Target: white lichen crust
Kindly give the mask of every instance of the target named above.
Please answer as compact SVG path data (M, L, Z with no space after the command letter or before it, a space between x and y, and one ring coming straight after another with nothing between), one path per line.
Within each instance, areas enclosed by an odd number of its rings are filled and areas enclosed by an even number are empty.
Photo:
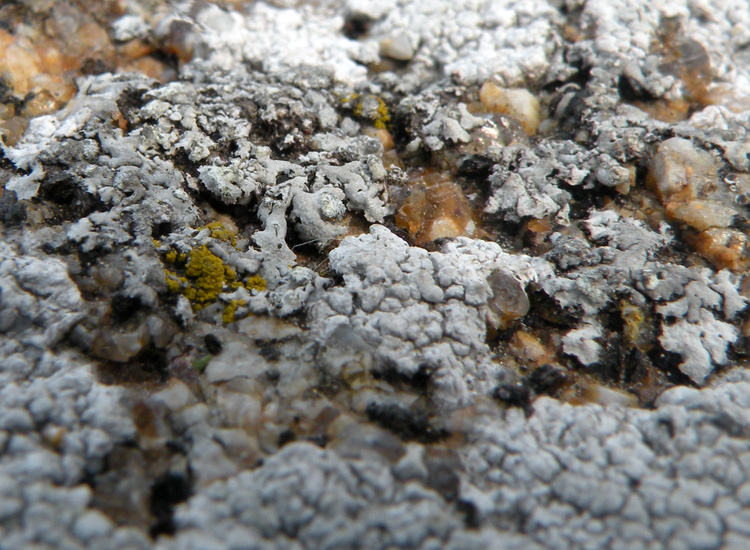
M526 256L506 254L497 244L467 239L459 239L447 245L441 254L410 246L383 226L371 226L370 234L346 239L330 255L330 269L343 279L344 285L330 287L309 302L311 333L320 346L322 360L332 374L339 375L353 353L369 355L374 370L393 371L408 378L416 376L422 368L430 373L435 399L450 406L469 404L472 395L488 393L505 375L503 367L491 360L489 347L485 344L489 301L494 292L487 280L493 270L501 270L524 284L534 281L547 269L546 263Z

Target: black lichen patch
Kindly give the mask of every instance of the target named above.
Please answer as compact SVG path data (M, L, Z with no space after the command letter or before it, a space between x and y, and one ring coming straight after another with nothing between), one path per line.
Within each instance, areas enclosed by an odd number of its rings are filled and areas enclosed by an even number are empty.
M272 119L259 119L259 135L266 138L269 144L278 155L285 155L305 154L308 149L308 137L314 134L318 129L318 122L311 117L304 117L295 112L292 106L281 102L274 105L277 115Z
M656 99L649 91L642 87L640 83L626 75L621 75L618 80L618 91L622 99L627 102L640 101L652 101Z
M136 313L142 309L143 305L139 297L137 296L130 296L123 292L117 292L112 296L111 305L111 312L110 319L117 324L123 323L133 318Z
M102 205L97 197L89 193L79 185L77 176L67 171L66 167L54 164L45 164L46 174L39 187L39 199L49 204L51 208L50 215L47 220L52 223L80 219L87 216L93 212L101 209Z
M127 89L117 97L116 103L122 115L130 127L138 121L138 112L146 102L144 97L148 89Z
M199 179L200 175L199 170L200 164L190 159L189 151L183 148L176 149L171 152L171 158L174 165L179 171L188 174L194 178ZM217 206L221 207L225 205L219 201L211 202L211 206ZM191 195L195 195L191 188L187 188L187 190ZM205 198L210 200L210 194L206 193Z
M26 205L23 201L19 201L16 197L15 193L7 191L0 186L0 222L6 227L16 227L21 225L27 220L27 212Z
M480 527L479 512L476 505L472 501L464 499L458 499L456 502L456 510L463 518L464 524L467 529L476 529Z
M100 383L112 385L144 385L156 388L168 380L169 374L167 369L168 363L166 356L166 352L149 346L143 350L127 363L109 362L102 362L98 365L97 372Z
M296 435L293 430L289 429L284 429L279 435L277 439L277 444L279 448L280 448L296 440Z
M381 369L373 371L373 377L378 380L382 380L392 385L397 389L405 389L414 390L424 393L428 391L431 376L435 369L429 365L425 364L420 366L416 372L410 375L399 370L393 365L387 365Z
M558 302L543 290L532 284L528 286L526 291L530 302L530 311L524 318L524 323L529 326L538 328L550 325L561 327L572 327L578 324L579 320L583 317L583 313L582 309L574 307L562 308Z
M676 353L667 351L659 346L655 346L647 355L653 365L665 374L667 380L670 384L679 385L695 386L692 380L679 369L679 366L683 361L682 357Z
M431 443L445 438L450 434L446 429L433 426L430 421L426 412L420 409L411 410L397 403L382 403L370 402L365 410L369 420L392 432L405 441L418 441L422 443Z
M221 340L214 333L209 333L204 336L204 343L207 351L212 355L218 355L222 350L223 346Z
M357 40L363 37L368 32L372 22L369 18L355 14L350 14L346 19L344 23L343 32L346 37L353 40Z
M172 222L165 221L154 224L152 228L152 237L155 239L160 239L171 234L174 229Z
M171 535L175 533L175 527L173 519L174 513L174 507L178 504L187 500L191 493L191 485L188 479L180 474L168 473L155 481L151 488L150 503L150 510L155 519L150 531L151 536L155 538L160 535Z
M653 406L655 400L669 385L666 374L654 366L648 354L637 348L633 348L624 355L622 363L622 382L627 387L638 397L641 406L648 407Z
M654 368L647 354L637 348L632 348L623 354L621 369L621 381L628 385L633 385L638 383L646 377L649 370Z
M476 181L483 192L487 193L489 186L487 181L491 173L495 163L492 159L486 156L475 154L463 156L459 161L457 169L457 176L464 177Z
M571 185L563 180L559 180L560 187L571 194L570 207L570 220L583 220L588 218L592 210L599 210L603 209L611 202L617 198L617 192L613 188L597 187L597 192L593 193L586 189L581 185L577 186Z
M495 388L492 394L494 398L510 407L517 407L522 409L527 417L533 414L532 394L525 382L514 384L503 384Z
M69 204L74 198L77 186L73 176L69 173L61 170L57 171L49 170L46 175L40 186L39 192L42 199L50 201L57 204Z
M272 342L263 342L260 346L259 352L262 357L269 361L276 361L280 359L282 355L281 351L276 343Z
M577 85L576 80L584 81L588 79L590 75L590 69L579 71L579 78L570 80L566 85L561 86L550 105L550 110L554 117L558 119L558 137L562 139L575 139L582 128L581 122L586 120L585 114L587 109L587 100L591 94Z
M564 386L567 380L566 372L563 369L550 364L544 364L539 367L530 373L526 380L529 387L537 394L553 395Z

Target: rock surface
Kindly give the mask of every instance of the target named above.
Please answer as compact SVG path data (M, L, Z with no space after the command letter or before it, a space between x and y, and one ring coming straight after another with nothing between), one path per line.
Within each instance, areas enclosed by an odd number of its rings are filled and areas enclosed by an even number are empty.
M750 494L749 253L750 9L745 1L455 1L348 0L344 2L106 2L86 15L75 1L0 6L9 30L0 30L0 545L10 548L195 549L307 548L748 548ZM93 36L86 61L72 36Z

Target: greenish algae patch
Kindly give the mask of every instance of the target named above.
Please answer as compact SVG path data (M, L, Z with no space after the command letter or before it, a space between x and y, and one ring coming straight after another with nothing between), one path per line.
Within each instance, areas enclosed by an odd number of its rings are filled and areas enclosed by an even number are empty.
M202 373L213 358L213 355L206 355L192 363L192 367L200 373Z

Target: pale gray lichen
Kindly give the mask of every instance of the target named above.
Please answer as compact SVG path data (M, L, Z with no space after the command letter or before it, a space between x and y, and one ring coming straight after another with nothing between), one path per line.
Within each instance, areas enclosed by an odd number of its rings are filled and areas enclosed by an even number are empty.
M129 529L117 528L109 518L89 508L93 492L84 482L84 477L101 472L106 457L115 445L133 440L135 429L124 402L124 390L97 382L93 364L74 353L53 350L85 316L86 305L63 262L20 253L14 246L4 243L0 247L0 331L3 335L0 351L2 389L0 393L0 492L2 496L0 535L4 544L21 548L33 544L79 548L92 544L107 548L119 548ZM146 535L132 532L131 541L135 548L147 548Z
M644 289L649 296L671 301L656 308L663 319L660 341L665 350L681 354L683 361L679 368L697 384L702 384L715 365L724 365L728 362L727 352L728 346L736 341L739 334L737 329L731 324L716 318L717 314L730 322L745 307L747 300L737 292L737 287L728 271L724 270L714 275L709 270L687 269L678 269L672 267L660 271L649 283L650 288ZM672 286L675 279L683 281L677 289ZM669 277L670 283L663 284L662 279Z
M393 370L408 378L416 376L420 369L426 369L434 387L434 398L447 404L466 404L474 394L487 394L506 374L502 366L492 362L485 339L487 322L492 312L488 302L492 292L488 279L494 271L501 269L524 286L550 270L546 263L526 256L509 254L493 243L463 239L450 243L439 253L412 247L383 227L371 226L370 234L344 240L330 255L329 267L338 276L343 278L343 286L331 286L309 303L311 331L321 347L319 356L331 373L337 376L355 353L365 352L371 356L374 370Z
M659 304L667 300L668 304L657 305L656 311L662 317L660 342L667 351L678 353L684 358L679 368L696 383L702 384L714 367L726 364L728 346L737 340L738 334L736 327L715 317L720 315L730 322L747 303L737 290L737 281L725 270L713 276L711 270L677 266L657 261L655 255L673 240L664 223L659 233L649 229L642 223L621 216L612 211L599 212L593 211L585 224L591 240L601 244L595 247L575 236L553 238L553 242L562 241L548 255L566 273L543 280L542 288L564 308L580 307L582 326L570 332L563 340L565 352L575 356L585 365L597 363L600 358L601 340L604 335L598 315L618 294L642 304L646 297Z
M467 82L480 82L496 74L509 86L518 85L528 78L539 78L551 65L552 44L557 38L554 26L560 14L545 2L511 2L500 5L492 2L465 2L461 1L436 7L405 2L396 2L397 9L388 10L373 25L368 38L377 42L383 55L391 55L395 44L405 41L410 45L411 69L401 85L406 90L411 91L436 72ZM348 8L366 14L374 13L367 2L352 2ZM530 32L515 32L515 25L529 26Z
M627 410L563 405L547 398L536 401L535 415L527 421L520 412L499 420L488 420L478 425L475 440L479 446L466 450L467 469L477 488L472 490L483 517L497 525L509 525L519 520L531 539L549 548L586 547L589 543L601 546L647 548L655 546L688 546L699 541L702 546L716 548L747 543L746 533L736 530L743 505L736 501L734 492L746 479L742 464L748 452L743 436L747 427L742 411L746 381L738 381L700 392L686 387L668 391L658 400L655 411ZM600 532L590 532L590 525L608 525ZM725 459L718 459L715 451L720 448L726 452ZM678 524L680 529L663 529L668 524Z
M178 512L177 521L181 533L174 542L165 540L157 547L165 550L182 547L199 537L202 543L222 547L240 543L247 548L267 548L269 543L286 548L352 548L362 544L370 548L402 547L427 548L438 546L445 548L496 548L498 542L488 530L473 531L464 529L448 503L435 492L415 481L398 484L388 462L365 447L358 450L359 457L343 458L333 451L323 450L308 444L294 444L283 450L258 471L243 473L227 481L214 484L206 497L192 500ZM542 547L509 533L502 541L502 548L513 549Z

